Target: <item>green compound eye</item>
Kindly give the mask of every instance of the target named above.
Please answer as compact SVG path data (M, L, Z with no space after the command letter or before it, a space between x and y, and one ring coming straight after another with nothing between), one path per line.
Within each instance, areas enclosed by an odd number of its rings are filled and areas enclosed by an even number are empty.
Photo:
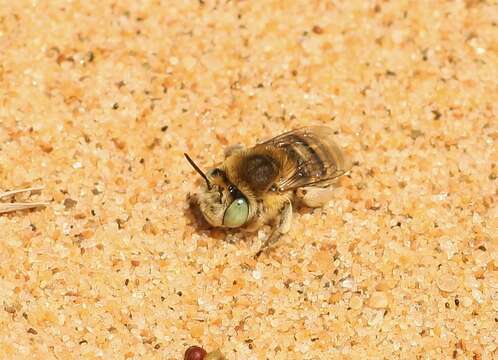
M247 221L249 210L247 201L243 198L238 198L232 202L225 212L223 222L224 226L234 228L241 226Z

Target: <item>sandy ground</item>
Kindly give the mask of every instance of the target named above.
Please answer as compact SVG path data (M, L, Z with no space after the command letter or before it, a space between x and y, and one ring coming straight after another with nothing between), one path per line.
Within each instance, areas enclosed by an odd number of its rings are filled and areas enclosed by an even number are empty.
M488 359L497 358L498 286L498 205L497 201L498 123L498 8L495 1L52 1L0 1L0 190L42 185L46 188L31 199L51 201L48 208L0 215L0 345L2 358L31 358L181 359L187 346L199 343L209 350L220 347L229 359ZM323 123L333 128L354 163L353 171L338 183L334 200L322 209L297 209L291 232L281 240L276 250L256 261L252 257L269 229L250 235L207 229L196 223L185 198L202 184L182 156L187 151L204 168L222 159L223 147L236 143L250 145L296 127Z

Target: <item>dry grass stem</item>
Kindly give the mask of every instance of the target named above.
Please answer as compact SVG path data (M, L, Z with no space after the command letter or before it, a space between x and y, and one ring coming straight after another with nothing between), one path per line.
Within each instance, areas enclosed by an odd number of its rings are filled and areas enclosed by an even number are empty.
M0 203L0 214L22 210L30 209L45 206L49 204L46 202L16 202L12 203ZM18 189L4 192L5 193L0 193L0 199L2 199L24 193L31 192L40 191L45 187L40 186L38 187L34 187L22 189Z

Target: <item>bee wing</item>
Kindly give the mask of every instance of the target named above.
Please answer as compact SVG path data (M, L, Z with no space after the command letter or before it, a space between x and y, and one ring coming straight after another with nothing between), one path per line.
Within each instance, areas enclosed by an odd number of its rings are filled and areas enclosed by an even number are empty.
M350 169L350 165L340 148L333 139L333 132L330 128L323 126L315 126L301 128L284 133L261 144L268 147L275 147L283 150L286 154L287 161L283 165L282 174L275 184L280 191L286 191L306 186L310 186L325 187L330 185L334 179L346 173Z

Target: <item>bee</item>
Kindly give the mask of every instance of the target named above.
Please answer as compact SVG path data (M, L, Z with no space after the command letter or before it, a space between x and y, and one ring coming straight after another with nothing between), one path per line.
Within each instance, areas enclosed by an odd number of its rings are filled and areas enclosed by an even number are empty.
M289 231L292 221L293 207L299 201L309 207L321 207L331 200L333 193L332 183L337 178L350 170L350 162L333 139L333 131L324 125L296 129L285 133L247 149L240 145L228 147L225 151L225 158L223 162L203 172L188 155L184 154L188 162L205 181L205 189L192 197L206 221L213 227L228 228L239 228L244 230L253 231L268 223L272 223L273 227L269 236L264 242L256 255L260 255L262 251L274 244L281 236Z

